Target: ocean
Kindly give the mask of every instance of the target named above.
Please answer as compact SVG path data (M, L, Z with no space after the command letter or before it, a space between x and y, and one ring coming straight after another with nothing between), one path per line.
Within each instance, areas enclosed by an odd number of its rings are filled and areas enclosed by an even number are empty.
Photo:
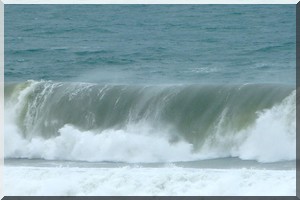
M239 195L296 196L296 9L295 5L5 5L5 60L4 123L4 195L13 195L84 195L179 195L214 196Z

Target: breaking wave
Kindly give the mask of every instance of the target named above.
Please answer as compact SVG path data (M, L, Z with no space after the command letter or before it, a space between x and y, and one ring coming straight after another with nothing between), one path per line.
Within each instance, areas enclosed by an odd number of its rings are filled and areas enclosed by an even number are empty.
M295 88L285 85L263 84L226 85L102 85L87 83L69 83L46 81L29 81L21 83L11 83L5 85L5 158L33 158L90 161L141 162L161 162L184 161L224 157L236 157L264 162L273 162L285 160L294 160L296 156L296 93Z

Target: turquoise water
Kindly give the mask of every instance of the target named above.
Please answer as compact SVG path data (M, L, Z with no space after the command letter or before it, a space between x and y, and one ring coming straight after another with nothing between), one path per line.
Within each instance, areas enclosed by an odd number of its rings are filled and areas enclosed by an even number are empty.
M222 83L282 83L295 84L295 42L296 38L295 23L295 5L5 5L5 81L44 80L125 84Z
M296 195L296 61L295 5L5 5L5 33L4 156L5 160L4 181L5 195L26 196L62 195L120 195L188 195L222 196L264 195L291 196Z
M295 5L5 5L5 159L33 159L99 162L156 163L197 161L214 158L236 158L263 163L287 161L294 162L296 157L296 102L295 81L296 77L295 60Z

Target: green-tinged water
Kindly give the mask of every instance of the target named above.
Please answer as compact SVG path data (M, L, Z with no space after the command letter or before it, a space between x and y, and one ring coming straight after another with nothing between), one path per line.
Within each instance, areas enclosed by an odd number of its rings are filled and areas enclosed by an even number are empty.
M291 161L295 160L296 138L295 37L295 5L5 5L5 158L19 158L74 161L143 163L183 162L215 158L237 157L243 160L255 160L261 163L270 162Z
M71 124L82 130L92 130L119 129L123 129L130 123L135 124L142 122L148 122L151 126L161 128L168 127L172 129L174 137L182 136L195 145L204 141L205 138L217 132L220 128L224 133L233 134L253 124L258 117L260 112L279 104L293 91L293 87L280 85L262 84L234 85L199 85L153 86L111 85L105 85L74 83L36 82L26 82L22 84L7 84L5 88L7 93L6 97L7 107L11 104L21 105L16 108L16 120L22 132L26 138L31 138L37 135L46 138L58 136L58 130L66 124ZM22 95L23 99L17 98Z

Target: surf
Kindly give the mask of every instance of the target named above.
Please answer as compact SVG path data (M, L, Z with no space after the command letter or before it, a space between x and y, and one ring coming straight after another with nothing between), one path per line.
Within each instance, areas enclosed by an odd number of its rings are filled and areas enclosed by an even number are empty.
M93 162L102 161L133 162L162 162L185 161L225 157L238 157L242 159L250 159L262 162L272 162L295 159L296 111L296 95L295 88L288 85L271 84L203 85L196 84L186 85L106 85L88 83L70 82L36 81L28 81L21 83L5 83L5 158L34 158L89 161Z

